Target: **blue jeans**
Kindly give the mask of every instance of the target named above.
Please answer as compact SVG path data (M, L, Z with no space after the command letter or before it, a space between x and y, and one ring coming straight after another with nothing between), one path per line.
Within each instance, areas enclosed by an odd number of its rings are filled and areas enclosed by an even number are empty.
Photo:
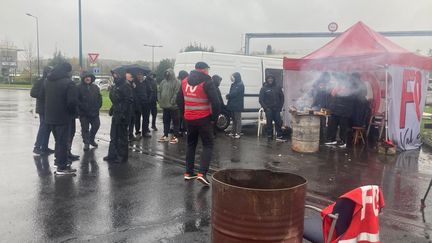
M43 150L47 150L48 148L49 139L51 131L51 130L47 125L45 122L45 118L44 114L39 114L40 122L40 123L35 144L35 147L40 149Z

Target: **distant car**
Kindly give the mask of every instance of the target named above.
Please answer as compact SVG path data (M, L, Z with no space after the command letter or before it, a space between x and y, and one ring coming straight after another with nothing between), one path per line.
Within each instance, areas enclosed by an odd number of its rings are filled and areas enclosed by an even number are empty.
M112 82L108 79L101 79L97 78L95 81L95 83L100 89L101 90L108 90L109 86L113 85L112 84Z

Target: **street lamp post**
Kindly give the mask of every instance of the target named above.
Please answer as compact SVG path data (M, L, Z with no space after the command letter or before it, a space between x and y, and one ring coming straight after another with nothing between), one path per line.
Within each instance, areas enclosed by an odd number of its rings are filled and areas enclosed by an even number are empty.
M83 69L83 63L82 46L82 23L81 4L81 0L78 1L79 7L78 5L79 9L79 55L80 71L84 70Z
M152 44L154 45L147 44L143 44L143 46L147 47L151 47L152 49L152 70L154 73L154 48L160 48L164 46L160 45L156 45Z
M38 22L38 17L33 15L29 13L26 13L27 16L33 17L36 21L37 38L37 55L38 63L37 61L38 73L38 77L40 77L40 62L39 45L39 39Z

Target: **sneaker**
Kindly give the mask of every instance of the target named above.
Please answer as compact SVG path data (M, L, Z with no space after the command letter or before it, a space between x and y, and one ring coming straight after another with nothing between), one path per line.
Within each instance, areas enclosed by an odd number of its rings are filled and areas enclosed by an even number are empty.
M76 170L69 169L69 168L64 169L60 169L56 168L58 169L53 173L56 175L73 175L74 177Z
M135 131L135 136L140 136L141 134L140 130L139 132L138 130L136 133Z
M169 140L168 136L163 136L157 141L162 142L168 142Z
M337 143L337 141L333 141L325 143L325 145L336 145Z
M90 142L90 146L91 145L94 147L98 147L98 145L94 140Z
M205 186L209 186L210 185L210 181L207 179L206 175L202 174L203 173L198 173L197 178L197 180L204 184Z
M236 135L235 133L232 137L235 139L239 139L240 137L240 135L236 133Z
M226 134L227 136L232 137L233 137L234 134L231 132L230 132Z
M77 172L77 170L72 168L71 169L71 164L67 164L66 170L70 172L74 172L73 173Z
M346 143L344 143L337 146L340 148L346 148L347 144L346 146Z
M277 142L285 142L286 141L282 136L278 136L276 139Z
M33 149L33 153L35 154L39 154L39 156L42 152L40 148L36 147Z
M83 150L85 151L89 151L90 147L89 144L84 144L84 146Z
M174 136L173 135L169 142L171 144L177 144L178 142L178 138Z
M157 127L156 126L152 126L152 130L154 131L158 131Z
M187 180L191 180L197 178L197 175L193 173L194 174L184 173L184 179Z

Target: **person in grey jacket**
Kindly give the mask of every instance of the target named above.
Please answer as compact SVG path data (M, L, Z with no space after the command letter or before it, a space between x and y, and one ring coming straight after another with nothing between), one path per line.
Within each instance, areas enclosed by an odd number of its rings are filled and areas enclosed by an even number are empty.
M180 83L176 77L174 72L171 68L166 70L164 76L164 80L160 84L158 92L158 99L160 107L163 109L163 116L164 132L163 136L159 140L159 142L165 142L169 141L172 145L178 143L179 123L179 109L176 102L177 95L180 89ZM171 121L174 126L173 136L169 140L168 135L170 129Z

